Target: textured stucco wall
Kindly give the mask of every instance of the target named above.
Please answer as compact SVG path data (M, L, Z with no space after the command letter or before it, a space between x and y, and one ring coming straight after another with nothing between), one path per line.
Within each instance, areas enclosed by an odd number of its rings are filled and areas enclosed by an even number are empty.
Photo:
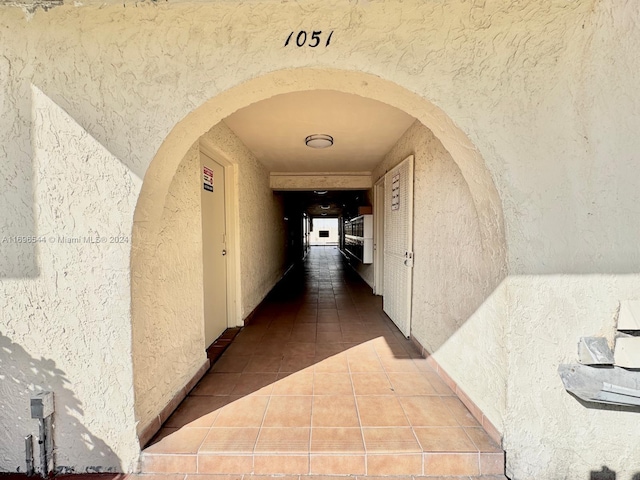
M206 360L204 334L202 243L202 227L200 185L201 181L199 147L195 143L188 151L175 174L167 196L158 236L153 244L135 243L131 261L132 283L133 353L135 408L139 431L145 428L171 400L176 393L187 384Z
M504 437L507 411L508 366L509 358L507 348L508 337L507 292L505 279L481 304L434 353L434 357L442 368L453 378L461 389L475 404Z
M237 165L240 254L241 298L241 316L244 320L259 304L282 276L285 270L286 234L284 220L284 211L282 197L274 193L270 188L268 171L224 123L219 123L202 137L219 148L231 162Z
M414 155L414 253L412 319L412 331L418 340L431 352L435 352L478 307L503 278L494 276L489 266L490 257L483 249L479 233L477 214L466 182L451 156L429 130L416 121L376 168L373 173L375 181L410 155Z
M611 48L621 42L632 45L637 36L633 21L637 13L630 2L615 2L616 8L607 8L610 2L551 4L547 2L497 3L485 7L461 1L448 1L442 6L405 2L400 9L392 1L349 6L331 2L312 4L304 9L294 4L248 3L231 6L220 1L208 4L148 5L126 8L117 5L57 8L35 14L28 23L19 9L2 7L5 73L2 83L9 87L3 102L9 115L20 120L3 126L4 151L28 159L29 97L22 95L25 81L32 80L65 108L103 144L142 178L155 151L174 125L197 106L229 87L275 69L309 66L329 66L373 73L393 80L438 104L471 138L490 167L505 202L511 244L510 261L517 273L562 271L627 270L640 263L640 259L624 232L639 225L605 214L616 202L600 182L585 183L580 179L587 157L594 170L615 182L620 193L634 195L628 180L631 166L630 147L635 146L628 118L634 114L638 101L629 95L636 58L618 61L605 52L629 52L632 48ZM317 50L281 48L290 24L302 16L338 30L329 49ZM622 171L608 168L604 159L617 152ZM10 203L17 218L25 218L17 196ZM595 197L598 209L585 214ZM598 246L609 244L611 248L604 256ZM593 228L594 220L608 228ZM64 68L64 62L72 62L74 69ZM602 89L601 79L612 89Z
M0 470L25 470L23 438L28 434L38 435L38 422L30 418L29 397L38 390L54 391L55 398L55 435L57 466L66 470L130 470L136 461L134 402L132 386L129 262L132 215L141 182L131 171L101 145L46 95L34 86L28 96L32 106L31 162L26 162L33 171L33 184L24 185L32 212L30 234L38 237L37 244L15 243L5 232L13 223L3 225L3 261L19 260L26 269L22 278L16 275L0 282ZM9 179L19 175L20 165L3 159ZM12 249L13 258L4 256L6 244Z
M199 145L195 143L184 157L175 175L166 201L164 214L155 245L141 245L132 257L133 289L133 349L136 402L136 415L139 422L139 431L147 426L196 373L206 359L203 317L203 302L201 210L201 179ZM269 188L269 174L226 125L221 123L214 127L201 138L215 148L237 169L237 191L239 218L241 297L242 319L253 310L281 277L284 271L284 236L282 202Z
M496 287L504 279L497 266L491 265L492 255L485 251L480 237L477 213L466 182L451 156L429 130L419 122L415 122L373 171L374 182L407 157L414 154L414 267L413 271L412 334L436 359L464 390L472 393L472 398L494 424L501 429L505 406L507 365L504 335L505 315L501 312L506 299ZM372 274L372 265L365 273Z
M26 16L19 8L0 7L0 152L6 174L0 178L0 224L5 235L28 235L41 230L41 221L51 210L51 223L84 232L100 217L56 208L67 198L72 202L96 201L96 209L109 216L114 231L129 233L138 188L142 189L135 212L135 229L146 246L156 241L172 179L181 160L200 135L238 108L271 95L295 89L332 88L381 100L408 111L434 133L459 167L473 199L484 249L498 259L505 257L500 241L506 231L509 273L523 275L549 274L630 273L639 272L640 200L637 163L640 93L636 87L640 15L635 1L551 2L540 0L525 2L413 1L333 2L162 2L69 4ZM55 363L72 381L66 386L83 405L78 422L107 447L77 448L78 437L59 437L63 460L81 469L90 465L129 467L136 454L131 385L128 252L116 249L103 261L100 253L45 257L40 247L1 244L2 333L29 356ZM48 150L82 148L81 139L95 139L105 159L95 167L115 169L109 182L75 178L59 191L45 208L35 201L50 171L39 171L34 147L37 133L32 84L68 113L80 127ZM619 461L614 447L602 448L597 439L580 441L569 458L546 436L544 442L529 437L549 473L574 467L581 472ZM330 48L282 47L292 28L335 30ZM512 455L509 465L514 478L546 478L527 458ZM23 448L3 439L0 469L14 470ZM70 318L82 318L81 327L67 328L50 348L49 329L58 330ZM72 290L88 284L91 291L69 296L57 293L66 277ZM594 416L593 431L608 430L607 417ZM3 402L5 411L18 412L24 403L17 399ZM561 303L559 313L578 322L578 312ZM609 305L620 291L599 291L600 300ZM512 398L530 394L535 385L521 383ZM43 317L25 322L21 305ZM517 418L519 429L539 420L525 415ZM14 438L23 435L23 422L10 429ZM554 422L565 421L560 410L550 409ZM85 378L86 364L103 373ZM590 293L582 289L577 300L587 300ZM80 169L65 168L64 175L75 175ZM518 374L525 378L533 359ZM83 440L86 445L102 445L96 440ZM65 315L52 315L61 304ZM104 389L120 393L94 395ZM530 294L539 286L530 279ZM67 259L76 269L63 268Z
M577 363L577 341L582 336L605 336L612 340L619 304L618 299L638 298L638 275L578 275L514 276L509 278L507 288L509 319L507 342L509 364L508 373L507 414L505 420L504 446L507 453L507 474L515 480L560 479L592 479L591 472L601 472L603 465L615 472L620 480L635 480L640 472L640 436L638 432L640 417L639 411L625 411L618 407L586 406L565 391L557 371L559 363Z

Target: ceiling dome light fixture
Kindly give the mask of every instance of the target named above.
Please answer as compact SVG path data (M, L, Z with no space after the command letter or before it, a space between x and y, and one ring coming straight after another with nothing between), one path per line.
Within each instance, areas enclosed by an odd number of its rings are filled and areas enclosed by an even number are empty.
M314 190L314 193L318 195L324 195L328 193L328 191L326 190Z
M329 135L325 134L315 134L305 137L305 144L309 147L319 149L327 148L333 146L333 137Z
M323 210L327 210L330 209L330 205L322 205L319 207Z

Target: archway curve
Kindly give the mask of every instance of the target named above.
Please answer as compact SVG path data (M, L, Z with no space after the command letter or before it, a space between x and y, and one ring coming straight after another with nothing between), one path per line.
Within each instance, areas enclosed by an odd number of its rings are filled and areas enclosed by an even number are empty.
M211 98L178 123L163 142L146 172L134 215L133 241L140 240L139 235L153 237L161 216L167 191L180 162L190 147L213 126L236 111L251 104L276 95L298 91L322 89L354 94L383 102L402 110L414 117L431 130L451 155L467 183L477 211L483 246L486 254L490 254L497 269L495 273L506 273L506 247L502 204L490 172L479 152L465 133L438 107L426 99L397 84L374 75L362 72L328 69L301 68L276 71L242 83Z
M189 150L212 127L236 111L251 104L274 96L298 91L329 90L358 95L391 105L411 115L433 132L458 166L467 184L476 210L482 246L482 256L490 278L497 279L496 286L506 275L506 245L502 204L490 172L479 152L464 132L438 107L426 99L402 86L374 75L360 72L328 69L302 68L275 71L239 84L211 98L175 125L159 149L146 172L134 215L131 256L132 298L132 314L134 378L136 374L136 359L140 353L135 336L136 326L145 321L133 307L138 297L139 280L137 273L149 249L154 249L154 240L158 236L167 195L174 176L181 162ZM134 391L136 406L140 392Z

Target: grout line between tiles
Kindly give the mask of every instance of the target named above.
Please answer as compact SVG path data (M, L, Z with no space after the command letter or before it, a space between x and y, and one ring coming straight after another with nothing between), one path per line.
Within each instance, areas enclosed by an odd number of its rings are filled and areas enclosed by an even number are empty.
M368 473L368 461L367 450L364 435L359 407L355 391L355 386L354 384L348 354L345 359L347 364L347 368L349 373L349 377L352 389L353 400L355 405L362 442L364 453L365 471L365 475L369 474Z
M256 452L257 444L260 438L264 424L271 401L272 395L270 394L267 401L260 426L258 429L258 434L255 441L252 451L252 456L254 465L252 471L256 470L255 469L255 456Z
M312 449L313 427L313 423L315 400L315 379L316 374L315 363L312 369L312 382L311 401L310 422L309 427L308 460L308 473L311 474L311 453ZM317 344L317 323L316 325L316 346Z
M474 440L468 433L467 431L467 427L461 426L463 427L461 427L466 436L470 439L472 443L478 452L479 453L481 453L481 450L477 443Z

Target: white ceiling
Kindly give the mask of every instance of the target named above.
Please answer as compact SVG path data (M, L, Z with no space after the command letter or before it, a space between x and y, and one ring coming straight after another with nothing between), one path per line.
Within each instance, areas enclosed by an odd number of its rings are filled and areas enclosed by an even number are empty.
M315 90L280 95L255 103L236 112L223 121L271 172L369 172L380 162L415 119L399 109L380 102L355 95L325 90ZM315 149L305 146L305 138L312 134L330 134L334 139L334 146L324 149Z

